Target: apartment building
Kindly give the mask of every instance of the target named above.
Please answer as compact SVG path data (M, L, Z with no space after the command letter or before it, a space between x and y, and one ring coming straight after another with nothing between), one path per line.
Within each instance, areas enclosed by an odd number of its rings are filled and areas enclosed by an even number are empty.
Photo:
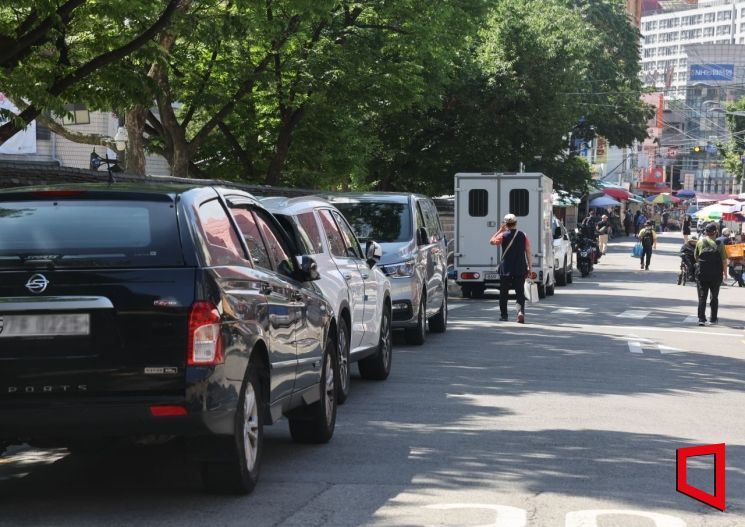
M700 0L691 2L678 1L656 2L649 4L641 19L641 74L645 85L663 91L667 99L684 99L690 76L692 60L687 51L690 45L705 44L745 44L745 0Z

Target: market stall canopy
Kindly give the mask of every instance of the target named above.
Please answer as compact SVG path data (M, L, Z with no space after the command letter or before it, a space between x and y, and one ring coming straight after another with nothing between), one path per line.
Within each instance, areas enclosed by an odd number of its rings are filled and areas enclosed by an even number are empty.
M565 192L553 192L552 195L552 203L553 207L562 208L566 208L571 207L578 206L580 202L580 198L575 197Z
M697 202L719 202L728 199L737 198L737 195L729 194L707 193L697 192L696 195Z
M724 214L732 214L741 212L745 202L734 200L727 200L705 207L697 212L696 211L695 218L702 220L716 220L723 219Z
M673 196L667 193L663 193L656 196L648 198L647 201L654 204L663 204L667 205L681 202L681 199Z
M687 190L682 190L677 192L677 197L687 199L696 197L696 192L692 190L689 190L685 189Z
M603 192L607 195L618 200L628 200L634 197L631 193L624 189L620 188L603 188Z
M670 193L672 189L668 185L663 183L647 182L640 182L638 185L638 190L650 193L658 194L661 193Z
M596 208L613 207L621 205L620 202L608 196L604 196L593 199L589 204L589 208Z

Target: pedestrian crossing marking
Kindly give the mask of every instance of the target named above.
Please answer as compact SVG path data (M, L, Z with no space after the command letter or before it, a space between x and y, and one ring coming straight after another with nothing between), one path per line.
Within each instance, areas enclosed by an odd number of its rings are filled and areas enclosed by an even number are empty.
M448 307L448 311L458 309L466 306L464 305L466 304L449 304Z
M644 319L646 317L651 313L650 311L634 310L627 310L615 316L618 318L640 319Z
M685 351L680 349L655 343L652 341L647 340L643 343L638 340L629 340L627 344L630 352L634 354L644 354L644 349L656 350L660 352L658 353L665 354L680 353Z
M643 350L642 346L640 342L633 341L629 341L631 342L628 342L629 351L632 353L637 354L643 354Z
M685 325L686 324L690 324L697 323L698 321L698 317L693 315L689 316L684 320Z
M563 307L551 312L554 314L588 314L586 313L590 308L568 307Z

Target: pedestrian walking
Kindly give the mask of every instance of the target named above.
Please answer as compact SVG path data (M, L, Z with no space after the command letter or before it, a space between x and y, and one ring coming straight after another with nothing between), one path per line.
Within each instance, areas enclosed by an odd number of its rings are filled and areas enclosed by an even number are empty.
M682 232L685 244L688 240L691 233L691 224L692 220L691 216L686 214L683 223L682 228Z
M704 229L706 234L698 241L694 254L696 265L696 277L698 297L698 326L706 326L706 305L707 299L710 295L710 315L709 322L716 325L718 321L718 298L720 287L727 274L727 258L724 244L717 244L716 240L717 234L717 227L716 223L709 223Z
M633 224L634 220L630 210L627 209L625 212L623 223L625 233L628 238L633 230Z
M670 213L666 210L662 212L661 217L662 232L666 232L669 221Z
M641 270L649 270L653 249L657 249L657 239L652 220L647 220L643 228L639 231L638 236L642 246L641 262Z
M525 319L525 296L524 289L526 277L532 273L531 244L525 233L517 229L517 217L513 214L507 214L504 218L504 222L490 240L490 245L503 246L502 259L498 268L500 276L500 294L499 298L501 321L508 321L508 296L510 289L514 290L519 309L516 322L523 324Z
M611 224L607 215L603 215L600 222L597 223L595 227L596 231L598 237L599 249L602 255L606 255L608 241L611 228Z
M634 232L635 236L639 232L641 223L639 219L641 214L641 210L637 209L635 213L633 219Z
M637 217L637 224L636 226L637 230L636 232L638 237L638 234L648 221L647 218L644 213L640 212L638 216Z

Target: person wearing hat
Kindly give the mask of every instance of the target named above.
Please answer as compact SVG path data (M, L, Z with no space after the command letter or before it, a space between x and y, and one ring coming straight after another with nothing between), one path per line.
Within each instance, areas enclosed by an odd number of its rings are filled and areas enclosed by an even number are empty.
M709 223L704 227L705 233L697 243L694 253L696 265L696 276L698 295L698 326L706 326L706 305L707 299L710 294L710 315L709 322L715 325L718 321L718 296L720 287L727 274L727 258L724 245L717 244L716 240L718 229L716 223Z
M601 254L605 255L607 248L608 241L609 235L611 228L611 224L608 215L603 214L601 220L601 221L597 223L595 227L598 237L599 249Z
M500 282L500 321L508 321L508 295L511 288L515 291L517 303L519 307L517 318L517 323L524 323L525 317L525 295L524 291L525 279L532 271L531 244L525 233L517 229L517 217L513 214L507 214L504 218L504 222L490 240L491 245L503 247L502 258L499 266Z
M656 235L652 220L647 220L637 236L641 243L642 247L642 252L640 261L642 270L649 270L653 249L657 249L657 242Z

